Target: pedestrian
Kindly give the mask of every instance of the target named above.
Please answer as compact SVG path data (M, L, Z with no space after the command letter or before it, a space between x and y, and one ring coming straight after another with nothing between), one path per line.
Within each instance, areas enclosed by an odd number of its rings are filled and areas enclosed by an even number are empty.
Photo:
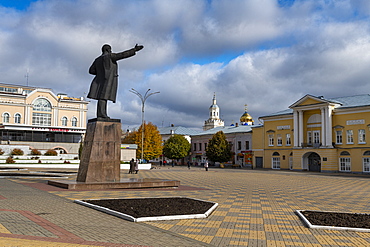
M132 160L130 162L130 168L128 174L133 174L135 163L134 159L132 157Z
M139 163L138 158L135 163L135 174L137 174L139 170L138 165L139 167Z
M162 161L161 159L159 163L160 165L161 167L162 165Z
M208 161L206 161L204 165L205 170L208 171Z
M167 161L165 159L163 162L163 166L166 166Z
M189 170L190 168L190 162L188 160L187 164Z

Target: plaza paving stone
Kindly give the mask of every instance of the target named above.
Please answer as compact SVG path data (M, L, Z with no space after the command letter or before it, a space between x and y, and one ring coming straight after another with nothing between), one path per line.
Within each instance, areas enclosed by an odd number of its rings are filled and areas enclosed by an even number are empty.
M122 189L87 191L67 190L47 185L47 178L34 178L0 179L0 246L370 246L370 233L311 229L307 228L295 213L296 209L364 213L370 213L370 176L343 174L328 174L304 172L265 170L224 169L212 168L208 171L194 166L190 170L185 167L158 167L160 168L140 172L136 174L121 173L121 178L155 178L181 180L180 188L144 189ZM183 196L215 202L220 205L207 219L193 219L134 223L76 204L73 200L117 198L171 197ZM73 175L68 179L76 179Z

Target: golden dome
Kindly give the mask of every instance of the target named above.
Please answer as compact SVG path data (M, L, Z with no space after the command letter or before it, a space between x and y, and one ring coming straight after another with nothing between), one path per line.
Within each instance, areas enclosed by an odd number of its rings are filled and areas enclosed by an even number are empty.
M254 121L253 119L247 111L247 105L245 105L245 112L240 118L240 123L244 124L251 125L255 122Z

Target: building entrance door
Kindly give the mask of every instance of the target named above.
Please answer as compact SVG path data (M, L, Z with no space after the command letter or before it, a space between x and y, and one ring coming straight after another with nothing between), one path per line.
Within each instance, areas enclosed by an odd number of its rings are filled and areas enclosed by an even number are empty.
M263 168L263 157L257 157L255 158L256 160L256 168Z
M320 156L316 153L312 152L308 157L308 163L309 171L320 172L321 172L321 160Z

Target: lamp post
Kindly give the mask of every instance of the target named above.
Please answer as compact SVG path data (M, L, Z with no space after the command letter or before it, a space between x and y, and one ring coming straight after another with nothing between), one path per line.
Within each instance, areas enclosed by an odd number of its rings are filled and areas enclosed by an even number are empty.
M140 99L142 103L142 129L141 133L142 135L141 142L142 140L141 155L141 160L143 160L144 144L144 112L145 102L148 97L154 94L160 93L161 92L156 92L150 93L148 92L152 89L148 89L144 95L144 96L138 92L138 91L133 88L129 91L132 93L136 94Z

